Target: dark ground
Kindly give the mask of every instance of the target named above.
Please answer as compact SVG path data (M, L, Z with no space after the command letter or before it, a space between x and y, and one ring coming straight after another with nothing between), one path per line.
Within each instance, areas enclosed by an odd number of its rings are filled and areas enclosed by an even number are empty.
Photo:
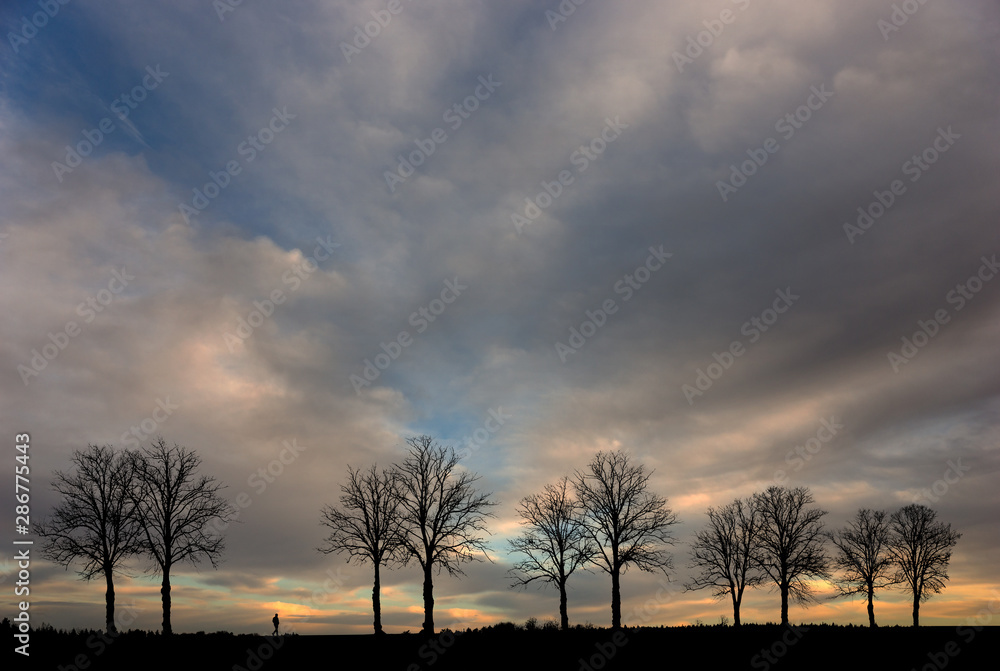
M746 625L739 629L720 626L624 629L616 634L605 629L574 629L567 632L517 629L502 626L460 634L440 633L430 642L414 634L389 635L378 640L372 635L270 637L226 634L178 634L168 639L156 634L129 631L106 644L96 632L71 633L46 630L31 632L30 659L12 652L16 644L7 629L8 648L6 669L60 669L64 671L112 669L144 669L252 671L331 669L393 669L399 671L505 669L531 669L584 671L610 669L750 669L782 671L792 669L868 669L934 671L941 669L997 669L1000 652L1000 627L960 627L886 627L875 629L814 625L789 629L774 625Z

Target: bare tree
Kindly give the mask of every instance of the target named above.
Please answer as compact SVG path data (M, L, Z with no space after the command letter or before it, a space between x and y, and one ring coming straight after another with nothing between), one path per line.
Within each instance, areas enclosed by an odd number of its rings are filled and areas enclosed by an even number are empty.
M672 565L672 558L662 545L673 545L675 539L669 528L679 521L667 505L667 500L648 491L648 482L653 472L647 473L643 465L633 465L627 453L620 451L597 453L585 471L576 471L573 481L574 489L582 510L583 529L597 548L593 562L612 577L612 626L616 629L621 627L620 575L632 565L641 570L649 572L662 571L666 576Z
M912 615L913 627L919 626L919 604L945 588L945 581L949 579L947 571L953 549L962 534L953 531L950 524L935 521L938 513L923 504L910 504L893 513L890 518L889 554L897 570L897 580L911 592L913 600Z
M142 549L155 563L155 569L162 575L161 592L163 612L162 630L164 635L172 634L170 615L171 601L170 573L175 565L185 561L195 564L206 558L216 569L224 547L224 537L209 533L216 519L226 523L235 517L235 510L218 494L222 486L212 477L196 474L202 460L195 452L176 444L169 449L161 437L148 447L132 453L137 472L137 486L132 493L143 535Z
M839 596L862 594L867 597L867 608L870 627L876 627L873 602L877 590L886 588L899 582L893 572L893 563L889 554L889 519L883 510L859 509L854 519L848 522L847 526L831 534L831 539L838 551L833 564L844 573L833 581L838 588Z
M727 594L731 596L735 626L741 626L740 609L745 588L761 584L766 577L755 568L754 557L761 520L760 514L753 505L753 499L737 499L721 508L708 508L709 523L705 529L697 533L692 552L692 566L701 572L686 585L687 590L712 588L714 597L722 600Z
M433 572L444 569L451 575L465 575L459 566L466 561L480 560L479 553L489 559L483 534L487 533L486 518L494 516L488 509L497 504L489 500L490 494L478 494L472 486L480 477L458 468L458 460L453 449L440 446L430 436L408 437L409 456L395 469L402 496L400 506L403 522L403 546L408 558L415 558L423 571L424 633L432 636L434 631L433 608Z
M341 486L340 509L328 505L323 511L323 525L329 527L331 531L320 551L324 553L348 553L348 563L353 558L360 563L371 562L374 567L374 581L372 596L375 635L382 635L380 592L380 566L403 560L403 534L398 480L390 470L378 471L374 465L364 473L349 467L347 483Z
M77 559L84 562L78 574L87 581L102 573L106 583L106 629L109 634L116 633L114 574L123 562L140 551L140 533L130 493L135 473L134 464L125 453L116 453L110 445L103 446L89 445L86 451L75 450L71 459L75 467L71 474L56 473L53 488L63 499L56 507L50 519L36 526L36 532L47 540L42 552L50 560L67 567Z
M829 566L830 562L824 551L825 536L821 519L827 512L817 508L808 508L815 501L807 488L788 489L772 485L765 492L754 494L753 501L761 516L761 521L755 563L776 585L781 595L781 625L788 625L788 600L790 595L799 603L804 605L816 600L808 583L809 578L830 578Z
M568 477L563 477L556 485L546 485L542 494L533 494L522 499L519 504L518 511L526 528L521 535L509 541L511 551L525 555L526 558L516 563L509 573L515 581L512 586L526 586L535 581L548 582L558 586L560 597L559 607L561 627L564 631L569 628L567 606L566 584L571 574L592 560L597 549L583 527L579 508L572 499L568 490Z

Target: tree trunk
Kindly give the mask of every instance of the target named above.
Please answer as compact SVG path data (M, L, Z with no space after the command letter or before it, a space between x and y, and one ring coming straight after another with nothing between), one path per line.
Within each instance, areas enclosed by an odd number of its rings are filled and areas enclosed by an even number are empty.
M919 602L920 600L918 595L915 595L913 600L912 617L913 622L912 627L919 627Z
M380 590L380 566L378 562L374 562L374 584L372 592L372 598L374 618L374 629L376 636L382 635L384 633L382 628L381 619Z
M169 570L169 566L163 567L163 577L161 587L161 592L163 613L162 630L163 635L173 635L170 619L170 610L171 606Z
M115 605L115 593L113 581L113 571L109 566L104 569L106 581L106 631L108 635L113 635L117 633L116 626L114 621Z
M621 605L619 568L615 567L612 571L612 629L621 629Z
M740 613L740 608L741 596L738 597L734 592L732 595L734 618L734 626L737 627L741 626Z
M789 587L786 585L781 585L781 623L783 626L787 626L789 622L788 617L788 601Z
M874 614L873 599L873 588L870 586L868 590L868 601L867 606L869 621L869 626L872 628L877 627L875 620Z
M434 606L432 574L432 565L429 561L424 568L423 596L425 616L423 627L423 631L427 636L432 636L434 632L434 627L433 610Z
M559 583L560 595L560 611L561 629L564 631L568 630L569 626L568 619L566 586L566 579L564 579Z

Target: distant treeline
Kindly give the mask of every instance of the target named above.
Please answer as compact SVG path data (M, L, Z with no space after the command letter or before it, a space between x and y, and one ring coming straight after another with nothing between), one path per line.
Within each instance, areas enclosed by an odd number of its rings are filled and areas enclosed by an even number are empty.
M576 625L563 632L554 624L544 628L529 624L521 625L505 622L488 627L458 631L444 629L430 639L421 633L392 635L286 636L233 635L225 632L165 635L139 631L117 632L112 638L100 631L81 630L69 632L42 627L33 632L35 642L30 659L8 653L13 661L3 668L74 671L143 670L271 671L334 668L340 671L390 669L394 671L490 670L593 671L664 669L741 669L770 670L915 669L926 671L993 668L1000 638L1000 629L973 624L956 627L879 627L808 624L793 626L746 624L738 628L721 625L674 627L626 627L616 630ZM0 624L0 635L10 634L9 620Z

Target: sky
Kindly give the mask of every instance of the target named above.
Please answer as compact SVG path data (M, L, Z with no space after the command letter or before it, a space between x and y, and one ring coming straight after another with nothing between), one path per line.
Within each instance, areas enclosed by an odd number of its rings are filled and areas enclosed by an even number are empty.
M50 483L88 443L132 448L158 437L197 451L231 503L244 494L239 522L228 528L222 564L178 567L173 576L173 629L268 633L273 612L299 633L370 633L372 568L322 554L321 508L337 501L347 468L399 462L408 436L428 435L464 453L461 464L498 503L489 524L490 559L435 581L437 627L558 619L557 592L510 589L508 540L519 532L517 501L582 468L601 450L626 450L678 517L670 578L631 570L622 579L624 624L676 625L733 616L728 602L685 590L691 541L713 507L776 485L809 488L832 531L863 507L891 510L920 501L963 534L954 552L947 589L920 607L923 625L961 625L997 599L1000 511L1000 301L997 176L1000 6L987 0L918 2L713 0L708 2L471 0L68 2L41 16L43 4L21 0L3 3L0 57L0 426L10 455L18 432L31 434L31 519L46 517L57 502ZM31 576L31 617L58 627L104 627L104 585L41 559L36 544ZM419 569L411 566L382 573L383 622L388 632L417 631L422 621ZM117 580L118 602L142 629L160 627L159 580L138 560ZM569 579L569 621L610 624L610 578L596 570ZM828 599L833 587L818 581L819 604L791 607L792 622L866 623L862 600ZM743 621L778 621L780 596L764 587L744 599ZM909 597L896 590L881 594L875 612L880 624L909 624ZM5 611L14 612L14 563L1 562ZM12 515L3 516L3 536L16 539Z

